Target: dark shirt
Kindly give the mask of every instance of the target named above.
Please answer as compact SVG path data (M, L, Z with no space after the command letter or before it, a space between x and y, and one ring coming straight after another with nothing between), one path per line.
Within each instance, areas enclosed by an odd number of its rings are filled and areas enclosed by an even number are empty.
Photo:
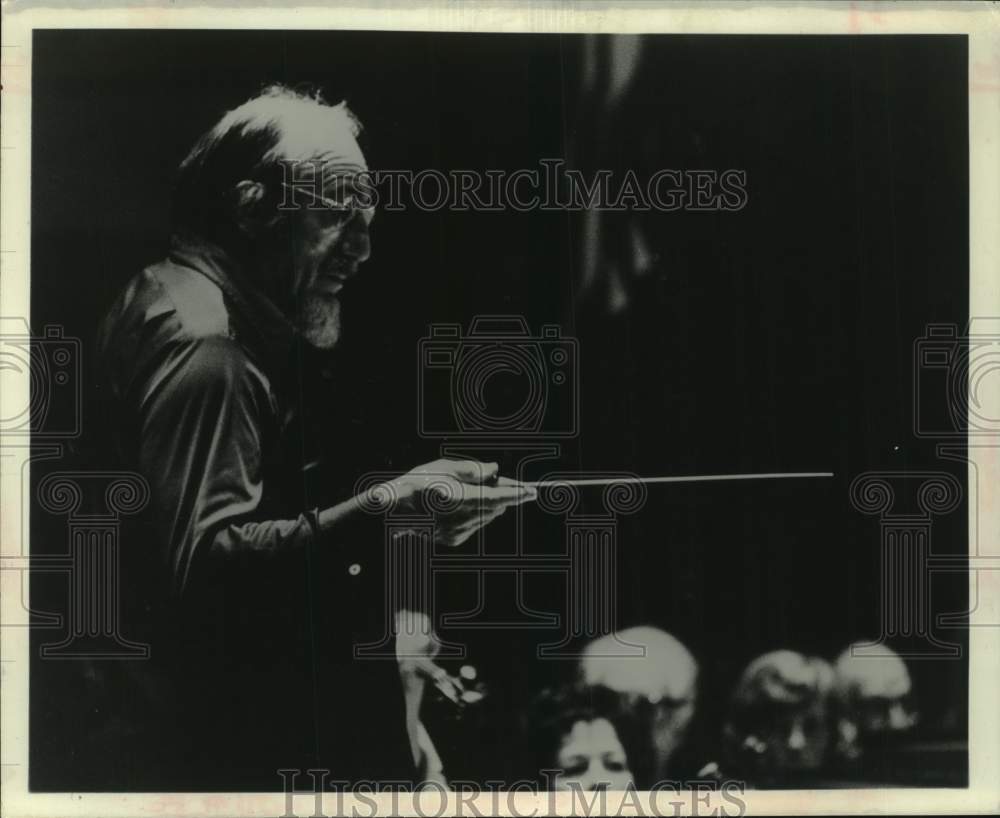
M155 765L174 771L177 788L280 790L279 768L326 768L346 780L402 778L410 771L401 689L395 661L354 659L354 645L378 640L387 633L382 571L382 525L376 518L357 513L344 515L339 524L320 530L316 496L304 475L318 458L302 425L297 400L304 379L315 379L294 329L272 303L247 281L221 248L191 237L173 239L170 258L143 271L127 285L100 329L99 351L123 455L150 482L151 503L142 533L123 540L123 580L146 615L155 660L149 668L172 694L147 705L159 749Z

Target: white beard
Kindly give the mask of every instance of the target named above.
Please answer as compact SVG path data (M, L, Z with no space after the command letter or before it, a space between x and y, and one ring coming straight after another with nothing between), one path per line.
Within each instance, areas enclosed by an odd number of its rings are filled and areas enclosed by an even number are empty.
M341 330L340 311L340 300L329 295L307 293L301 304L298 319L298 327L303 337L314 347L325 350L332 349L339 340Z

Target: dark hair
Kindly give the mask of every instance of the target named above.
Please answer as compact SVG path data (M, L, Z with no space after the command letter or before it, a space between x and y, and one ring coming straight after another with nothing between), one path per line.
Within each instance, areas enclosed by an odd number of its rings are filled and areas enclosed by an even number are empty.
M288 160L321 161L325 152L318 146L307 155L289 156L285 139L304 114L316 115L317 109L341 118L355 138L361 134L361 124L344 102L334 105L327 103L318 89L298 90L278 84L265 87L261 93L224 115L211 129L201 136L179 167L175 181L171 218L175 228L186 228L210 237L231 222L234 211L234 193L236 184L245 178L261 181L276 191L282 180L282 162Z
M553 769L562 740L578 722L589 722L605 718L614 728L622 745L633 777L640 785L647 780L651 761L651 749L644 737L640 721L631 712L625 697L603 686L564 685L556 688L547 688L540 692L522 715L523 760L529 766L524 772L526 776L535 778L543 785L548 783L541 774L542 769Z

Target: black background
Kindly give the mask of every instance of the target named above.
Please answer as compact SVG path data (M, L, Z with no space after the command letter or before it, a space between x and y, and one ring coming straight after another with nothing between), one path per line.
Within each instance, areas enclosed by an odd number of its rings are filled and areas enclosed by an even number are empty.
M642 217L659 262L651 273L628 282L629 306L613 314L600 294L579 294L580 221L569 213L380 213L373 228L373 256L344 297L345 335L336 355L336 394L315 443L343 463L339 497L368 469L408 467L436 457L441 440L420 438L416 418L418 344L432 322L468 323L475 314L523 314L533 328L557 322L579 347L581 432L547 469L628 470L644 475L824 470L836 473L832 480L650 488L646 507L620 524L618 622L658 624L682 639L701 660L706 736L743 664L765 650L787 647L832 658L851 641L879 633L879 526L849 505L848 486L861 471L941 469L964 478L964 469L937 459L933 441L915 437L913 344L930 322L965 325L968 318L968 208L967 53L965 37L769 37L647 36L638 72L604 148L622 168L745 169L749 204L740 212L660 213ZM589 136L577 116L579 36L353 32L43 31L33 40L32 327L58 323L82 341L85 379L95 325L121 285L165 251L172 173L199 134L270 81L319 84L330 99L346 98L366 128L364 145L372 168L441 169L531 168ZM534 646L558 636L557 631L454 629L441 634L465 642L499 703L511 711L565 663L537 661ZM965 737L966 661L911 661L926 736ZM563 536L559 522L530 510L523 522L527 550L558 552ZM933 527L935 552L966 552L965 504ZM934 577L934 611L964 610L968 603L964 578ZM444 613L473 606L472 574L448 577L437 602ZM528 604L545 611L561 609L561 576L528 580ZM38 514L32 522L34 548L62 548L64 523ZM34 718L33 748L40 765L60 738ZM508 521L488 532L486 550L509 551L514 531ZM32 691L36 715L59 707L38 673ZM490 610L512 610L513 585L501 583L487 593ZM101 418L84 407L85 432L101 431ZM938 632L939 637L964 644L961 629Z

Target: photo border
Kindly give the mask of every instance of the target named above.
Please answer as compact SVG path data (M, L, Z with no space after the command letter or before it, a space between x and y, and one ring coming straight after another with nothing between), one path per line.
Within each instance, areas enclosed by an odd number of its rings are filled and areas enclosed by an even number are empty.
M337 9L282 3L266 8L230 5L213 9L184 2L81 9L7 0L3 8L2 63L2 175L0 243L0 316L29 316L32 31L43 28L140 28L311 29L587 33L810 34L967 34L969 43L970 317L1000 315L1000 170L1000 15L994 3L841 3L804 7L790 3L620 3L506 2L478 3L424 2L418 7L401 2L379 2L377 8ZM970 598L979 600L970 617L969 789L871 789L795 791L747 791L743 796L749 814L980 813L1000 809L1000 700L1000 628L986 625L1000 621L1000 570L970 571ZM275 816L287 814L283 794L32 794L27 791L28 751L28 628L6 628L0 634L2 735L0 739L0 812L6 816L167 816L222 815ZM995 500L1000 470L1000 440L968 466L968 481L979 481L979 503L969 503L970 531L977 531L979 543L1000 543L1000 511ZM3 474L2 536L6 542L22 509L22 473ZM559 794L554 800L522 792L512 810L504 809L498 814L544 815L554 806L560 814L570 814L573 794ZM676 814L733 814L733 804L719 794L680 799ZM2 593L0 624L11 609L19 606L20 574L3 571L3 592L16 574L18 594ZM0 409L25 404L26 377L22 389L0 393ZM297 815L313 815L314 796L302 793L293 803ZM1000 397L996 389L986 395L988 416L998 417ZM464 802L490 815L490 798ZM407 796L398 798L402 814L416 814ZM368 796L387 809L389 796ZM458 796L451 796L446 814L454 814ZM363 816L370 809L363 800L354 804ZM18 521L16 529L28 531L27 521ZM342 806L351 812L352 798L345 798ZM327 800L327 815L335 802Z

